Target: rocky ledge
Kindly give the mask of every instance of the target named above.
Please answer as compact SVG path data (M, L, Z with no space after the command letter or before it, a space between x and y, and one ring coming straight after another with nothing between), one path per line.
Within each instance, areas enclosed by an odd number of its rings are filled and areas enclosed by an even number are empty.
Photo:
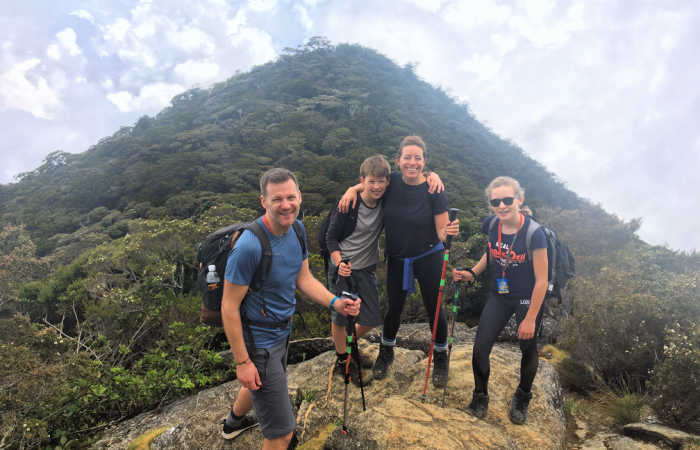
M565 418L562 405L562 394L555 371L549 363L542 361L535 381L527 425L512 425L508 418L511 397L518 383L520 355L518 347L505 343L496 344L491 359L490 404L486 420L478 420L461 410L470 402L473 385L471 362L471 346L473 331L459 323L450 366L450 375L445 397L445 408L441 407L443 391L429 384L424 402L422 398L427 359L424 350L397 347L395 361L385 379L372 381L365 387L366 411L362 410L361 392L358 387L349 384L348 435L341 434L339 426L342 422L344 385L340 378L330 378L330 369L334 361L334 351L325 352L311 359L289 366L289 391L297 412L297 427L295 434L298 448L357 449L397 449L420 448L447 449L497 448L524 449L561 449L565 444ZM258 428L254 428L229 442L220 437L221 421L239 388L238 381L232 381L163 407L160 411L147 412L122 423L103 434L92 448L125 449L134 444L149 445L152 449L178 448L187 449L260 448L262 436ZM424 347L423 341L430 338L426 324L402 325L400 341L411 347ZM378 351L377 345L363 338L360 342L360 350L374 360ZM366 378L371 378L371 372L366 372Z

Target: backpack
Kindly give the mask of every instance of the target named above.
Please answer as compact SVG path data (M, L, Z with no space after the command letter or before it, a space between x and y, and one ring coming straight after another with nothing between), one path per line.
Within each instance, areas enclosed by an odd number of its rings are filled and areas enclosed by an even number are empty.
M553 296L561 299L561 291L566 285L571 278L575 276L575 261L573 255L568 247L559 240L555 231L538 223L530 217L529 225L526 231L526 246L527 256L530 261L532 260L531 241L534 233L538 228L542 228L547 242L548 274L548 285L547 296ZM498 220L497 216L494 216L489 223L488 229L490 234L494 226L496 226Z
M256 220L251 222L240 222L220 229L210 234L198 245L197 256L198 268L197 285L202 295L202 303L200 313L200 320L204 323L214 326L222 327L221 310L221 304L223 293L223 284L228 256L236 241L243 231L247 229L253 233L259 240L262 248L262 256L249 287L249 291L260 291L269 273L272 261L272 252L269 239L261 224ZM306 244L301 227L298 221L294 221L293 227L302 248L302 254L306 254ZM215 265L219 282L215 283L207 283L208 265ZM253 325L278 327L279 323L274 322L267 323L257 322ZM263 314L265 315L265 306L263 300Z

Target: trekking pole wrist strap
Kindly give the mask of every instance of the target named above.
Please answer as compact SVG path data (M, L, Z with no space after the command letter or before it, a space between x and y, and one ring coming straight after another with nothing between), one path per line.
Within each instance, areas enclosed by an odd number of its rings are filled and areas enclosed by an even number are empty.
M329 308L332 312L334 309L334 304L339 298L338 296L334 296L330 302L329 304Z
M466 268L465 270L470 273L471 273L474 279L478 276L477 275L474 270L470 268Z

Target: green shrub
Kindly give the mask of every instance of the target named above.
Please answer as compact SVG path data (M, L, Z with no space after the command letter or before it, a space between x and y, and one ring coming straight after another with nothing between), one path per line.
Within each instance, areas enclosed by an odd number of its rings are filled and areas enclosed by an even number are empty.
M597 390L597 385L594 373L592 368L567 355L558 365L558 371L562 385L567 389L584 394Z
M576 279L571 285L572 294L576 300L574 316L565 323L562 344L579 362L591 365L613 388L627 386L643 390L654 368L660 361L663 353L667 327L678 321L700 317L700 306L697 301L696 287L700 278L700 272L682 273L672 273L664 270L655 252L639 253L632 256L623 252L608 258L609 266L604 267L596 277Z
M668 329L666 345L664 347L664 360L655 369L651 384L654 397L653 405L658 415L664 420L676 426L696 433L700 432L700 367L700 324L685 327L678 324Z
M611 393L605 399L606 406L609 408L609 412L615 425L621 426L630 423L640 422L641 410L644 405L644 400L642 396L628 392L627 392L619 396Z

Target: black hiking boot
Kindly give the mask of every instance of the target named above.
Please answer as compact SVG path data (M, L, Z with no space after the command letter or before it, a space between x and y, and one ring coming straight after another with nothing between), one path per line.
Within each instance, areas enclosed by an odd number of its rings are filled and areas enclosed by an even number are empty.
M509 413L509 417L512 423L520 425L524 424L527 418L527 410L529 406L529 403L532 398L532 393L523 391L519 386L513 396Z
M486 393L481 393L473 392L473 397L471 403L464 410L468 413L482 420L486 415L488 410L489 397Z
M393 362L394 358L394 346L380 344L380 349L379 354L373 368L373 379L383 379L386 377L388 369Z
M448 381L448 370L447 351L434 351L434 363L432 380L434 387L439 388L445 387Z
M223 421L222 437L227 440L233 439L245 431L253 427L258 425L258 419L253 416L246 415L238 419L234 418L232 409L230 410L228 416Z

